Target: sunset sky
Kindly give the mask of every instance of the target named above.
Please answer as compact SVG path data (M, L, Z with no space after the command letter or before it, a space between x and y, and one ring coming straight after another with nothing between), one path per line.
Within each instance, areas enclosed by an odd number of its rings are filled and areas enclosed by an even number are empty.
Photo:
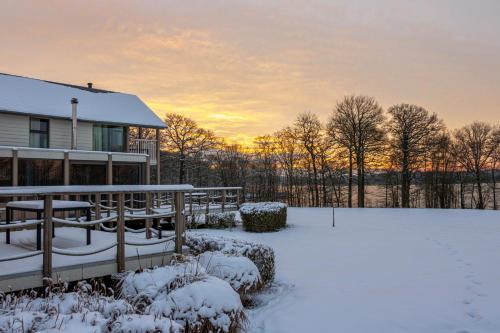
M419 104L439 114L452 129L474 120L500 123L500 1L441 0L275 1L46 1L2 0L0 4L0 72L78 84L94 83L95 87L138 94L157 114L176 112L196 119L198 123L233 141L248 143L255 136L273 132L290 123L302 111L313 111L325 120L339 98L346 94L363 94L375 97L384 108L400 102Z

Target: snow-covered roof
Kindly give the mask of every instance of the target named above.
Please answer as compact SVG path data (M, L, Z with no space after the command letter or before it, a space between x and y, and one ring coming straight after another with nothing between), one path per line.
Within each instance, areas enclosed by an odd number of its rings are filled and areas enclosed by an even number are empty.
M71 98L78 98L78 120L156 128L166 127L163 121L135 95L115 92L35 79L0 73L0 112L7 112L71 119Z

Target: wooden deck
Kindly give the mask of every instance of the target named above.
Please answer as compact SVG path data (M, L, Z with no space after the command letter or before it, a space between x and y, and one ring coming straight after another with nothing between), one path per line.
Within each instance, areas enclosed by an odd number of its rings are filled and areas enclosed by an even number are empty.
M74 281L105 276L117 273L116 256L116 246L98 253L86 255L62 255L53 253L52 264L52 276L53 280ZM158 244L154 244L158 239L146 240L144 232L140 233L125 232L126 241L145 244L149 242L153 244L137 246L125 245L125 270L133 270L167 264L170 260L174 252L174 239ZM0 262L0 291L10 291L43 286L42 254L32 257ZM56 228L56 235L53 239L53 247L78 254L91 252L113 244L116 238L115 233L92 230L92 237L93 241L91 245L86 245L86 229L61 227L63 228ZM11 244L5 244L5 236L0 243L0 252L3 257L10 255L21 255L29 253L35 250L35 230L13 231ZM173 232L165 232L163 236L166 240L174 236Z
M233 210L238 207L238 200L231 202L232 196L226 193L240 188L209 188L203 189L207 194L202 198L193 199L192 192L199 190L187 185L174 186L162 185L136 186L106 186L16 187L0 188L0 197L30 197L43 198L45 210L42 220L19 221L13 225L0 224L0 231L12 228L10 245L6 243L5 231L0 233L0 291L7 292L43 286L49 279L69 282L111 275L117 273L168 264L175 253L183 253L187 251L183 244L186 216ZM55 196L71 196L87 195L93 204L93 209L91 221L52 216L52 201ZM173 219L175 231L162 231L160 239L158 229L154 227L153 221L166 218ZM133 201L133 194L141 193L146 196L142 207L131 208L125 205L125 196L130 195L129 204ZM43 236L43 244L41 252L36 249L36 231L34 226L42 224ZM86 245L86 228L90 226L96 229L91 231L92 241L91 245ZM138 230L127 227L127 222L134 220L136 224L143 223L143 228ZM56 225L54 238L52 236L52 224ZM141 206L137 199L135 204ZM107 196L107 201L101 200Z

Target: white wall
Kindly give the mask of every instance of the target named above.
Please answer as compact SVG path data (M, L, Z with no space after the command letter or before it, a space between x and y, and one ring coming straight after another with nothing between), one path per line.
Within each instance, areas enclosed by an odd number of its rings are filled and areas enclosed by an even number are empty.
M8 114L0 114L0 145L6 146L10 146L29 147L29 116L24 116Z
M49 148L60 149L71 149L71 121L67 120L55 119L51 119L49 124L50 134L50 141ZM77 127L77 149L82 150L92 150L93 147L92 142L92 123L84 122L78 122Z
M29 147L29 116L0 113L0 146ZM50 119L49 124L49 148L58 149L71 149L71 120ZM92 123L79 121L77 129L77 148L81 150L93 150L92 137Z

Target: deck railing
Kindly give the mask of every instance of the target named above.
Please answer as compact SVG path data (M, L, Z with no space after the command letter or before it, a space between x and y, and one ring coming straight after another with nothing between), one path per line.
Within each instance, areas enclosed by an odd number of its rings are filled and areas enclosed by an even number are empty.
M7 257L0 258L0 262L14 261L39 255L43 257L42 273L43 277L53 277L53 254L68 256L85 256L99 253L116 248L116 270L108 273L123 272L125 269L125 246L146 246L169 242L175 242L174 248L176 253L182 253L186 224L186 216L200 214L206 214L212 211L224 211L237 209L239 204L240 187L217 188L195 188L190 185L107 185L103 186L60 186L38 187L0 187L0 197L35 197L44 201L43 212L43 218L38 220L16 221L12 224L0 224L0 231L25 229L41 224L43 232L42 249ZM116 233L116 238L114 242L97 247L92 245L87 251L83 250L78 251L54 247L52 243L53 233L53 224L62 225L68 227L86 227L89 233L91 227L97 230ZM77 218L69 218L66 213L63 217L55 217L53 213L53 200L58 197L65 198L86 199L92 204L92 219L83 221ZM161 220L170 219L174 224L175 232L163 236ZM126 240L125 232L136 233L145 233L145 241L136 241ZM125 222L134 220L144 223L141 229L128 227Z
M152 139L133 139L130 144L129 149L129 153L145 154L150 156L150 161L152 164L156 164L157 160L157 148L156 150L157 141Z

